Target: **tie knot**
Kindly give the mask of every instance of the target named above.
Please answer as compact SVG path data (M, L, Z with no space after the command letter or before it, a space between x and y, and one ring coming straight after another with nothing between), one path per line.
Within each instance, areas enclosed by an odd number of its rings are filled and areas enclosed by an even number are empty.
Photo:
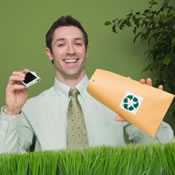
M69 96L72 97L77 97L80 93L78 89L76 88L71 88L69 91Z

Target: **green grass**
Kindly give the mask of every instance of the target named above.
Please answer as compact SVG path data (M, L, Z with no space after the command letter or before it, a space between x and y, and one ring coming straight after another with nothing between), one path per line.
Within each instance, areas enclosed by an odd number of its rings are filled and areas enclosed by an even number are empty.
M24 174L33 175L54 175L58 174L63 175L175 175L175 144L171 144L163 145L156 144L154 145L130 145L126 147L120 147L116 148L112 147L103 147L91 148L84 150L71 150L55 152L39 152L19 154L2 154L0 157L0 175L26 175Z

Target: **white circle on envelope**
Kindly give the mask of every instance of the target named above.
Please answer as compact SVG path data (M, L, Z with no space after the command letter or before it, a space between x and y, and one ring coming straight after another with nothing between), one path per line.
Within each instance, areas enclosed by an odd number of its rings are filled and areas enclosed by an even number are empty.
M143 97L137 95L131 92L127 92L122 99L120 105L121 108L126 111L129 112L136 114L138 110L139 110L141 105L143 101Z

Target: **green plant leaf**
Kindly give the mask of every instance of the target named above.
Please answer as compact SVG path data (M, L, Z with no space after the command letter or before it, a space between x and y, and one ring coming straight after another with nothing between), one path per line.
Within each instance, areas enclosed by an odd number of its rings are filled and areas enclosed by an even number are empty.
M170 56L168 54L163 60L163 64L168 66L171 62L172 61Z
M113 32L116 33L117 33L116 26L117 25L113 24L112 29Z
M110 21L105 21L104 25L107 25L105 26L110 25L113 23Z
M134 37L133 42L135 43L140 36L141 36L142 32L138 32Z

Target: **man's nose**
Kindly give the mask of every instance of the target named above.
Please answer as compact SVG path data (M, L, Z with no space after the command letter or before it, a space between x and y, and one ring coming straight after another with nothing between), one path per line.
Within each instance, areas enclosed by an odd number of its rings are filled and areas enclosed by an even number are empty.
M68 44L67 52L70 54L74 54L75 52L74 46L72 44Z

